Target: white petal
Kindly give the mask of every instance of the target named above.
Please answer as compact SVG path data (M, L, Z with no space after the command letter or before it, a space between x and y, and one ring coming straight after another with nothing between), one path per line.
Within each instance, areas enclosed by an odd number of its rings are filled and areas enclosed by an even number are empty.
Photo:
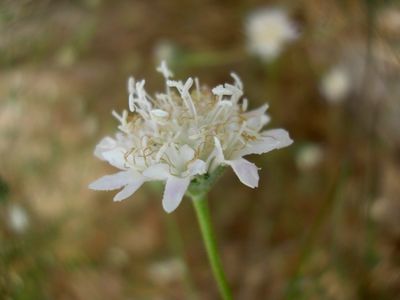
M178 150L177 149L175 144L170 144L166 149L164 153L165 156L168 157L168 161L174 165L177 164L182 161L182 159Z
M272 150L277 149L279 145L279 141L276 140L271 137L265 137L253 142L247 144L246 147L238 151L233 154L233 157L242 157L251 154L259 154L266 153Z
M290 145L294 142L293 141L290 137L287 131L283 129L275 129L271 130L268 130L261 133L263 135L261 136L273 138L277 141L278 141L278 145L276 149L278 149L289 146Z
M177 208L181 201L190 183L190 178L183 178L171 177L167 180L166 184L162 202L163 207L166 212L169 213L173 211Z
M233 154L233 157L240 157L245 156L251 154L260 154L268 152L275 149L279 149L285 147L289 145L293 142L290 138L287 131L280 129L271 130L265 131L261 133L262 137L254 142L248 143L245 148L238 151Z
M103 152L108 151L116 147L116 142L113 138L109 137L105 137L97 144L94 151L94 155L98 158L102 160L106 160L105 159L103 156Z
M136 180L131 183L127 185L119 192L114 196L113 200L116 201L121 201L129 197L134 193L138 190L137 189L141 187L144 181L144 177L140 179Z
M189 176L201 175L206 173L207 171L207 165L203 160L197 159L196 160L188 164L188 168L187 172Z
M89 188L95 190L113 190L118 189L126 185L130 182L135 179L135 177L131 171L123 171L110 175L108 175L104 176L89 184Z
M256 165L242 158L236 160L228 161L227 162L232 168L242 183L252 188L254 188L258 186L259 177L258 173L258 169Z
M256 131L258 131L270 121L270 117L266 114L266 112L268 108L268 104L264 104L258 108L244 113L244 117L246 118L246 126Z
M243 115L247 118L258 117L265 114L269 106L268 104L265 104L256 109L247 112Z
M247 127L251 128L256 131L258 131L263 127L270 122L270 118L269 116L265 114L266 115L255 116L250 118L246 120Z
M169 166L166 164L157 164L152 166L151 166L144 171L143 174L146 177L156 180L165 180L171 176L169 170Z
M195 152L191 147L185 144L186 145L181 146L179 150L179 155L182 161L183 160L185 162L191 161L193 159Z
M120 169L126 169L126 161L124 156L125 150L122 148L115 148L115 149L108 151L102 153L103 158L111 165Z

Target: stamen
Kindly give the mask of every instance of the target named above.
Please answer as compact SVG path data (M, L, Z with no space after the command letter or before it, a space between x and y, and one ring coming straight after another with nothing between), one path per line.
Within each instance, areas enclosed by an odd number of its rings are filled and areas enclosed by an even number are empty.
M235 83L235 84L237 87L238 88L241 90L243 90L243 84L240 78L236 73L232 72L230 74L233 79L234 79Z
M246 98L244 98L242 102L242 110L243 112L247 110L248 106L248 99Z
M119 115L115 110L112 110L112 115L121 123L125 122L124 121L123 115Z
M193 102L189 91L191 87L193 84L193 80L192 78L188 78L182 90L182 97L185 98L188 107L191 112L192 115L195 119L197 116L197 114L195 106Z
M133 112L135 111L135 107L134 100L135 100L133 94L129 94L129 101L128 99L129 109L132 113Z
M160 65L156 70L163 75L165 79L167 79L174 76L173 75L173 74L169 69L165 60L162 60Z
M198 98L200 98L201 94L200 89L200 85L199 80L196 76L195 78L195 83L197 95Z
M128 79L127 84L127 89L129 94L131 94L135 93L135 81L133 77L131 75Z
M192 78L188 78L188 79L184 85L181 81L177 81L169 80L167 81L167 85L171 87L175 87L178 91L180 94L184 104L190 112L192 116L192 117L196 118L197 115L196 110L190 95L189 90L191 87L193 83L193 79Z

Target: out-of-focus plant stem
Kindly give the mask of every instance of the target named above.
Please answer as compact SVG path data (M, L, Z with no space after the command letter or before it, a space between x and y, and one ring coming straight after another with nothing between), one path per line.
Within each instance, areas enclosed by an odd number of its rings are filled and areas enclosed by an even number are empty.
M183 243L181 234L177 225L177 221L170 215L166 215L166 219L168 234L170 243L171 243L170 247L176 254L180 256L184 267L184 287L188 295L188 299L193 300L197 300L198 298L196 288L189 271L188 268L187 262L185 258L185 251Z
M340 169L338 174L335 179L332 187L328 194L327 199L321 208L319 213L305 241L298 260L297 265L296 265L292 276L287 286L285 299L298 299L297 283L301 276L301 270L303 266L309 257L312 252L314 245L324 221L329 216L332 211L331 209L334 205L337 200L338 200L338 196L349 174L349 169L348 162L344 161Z

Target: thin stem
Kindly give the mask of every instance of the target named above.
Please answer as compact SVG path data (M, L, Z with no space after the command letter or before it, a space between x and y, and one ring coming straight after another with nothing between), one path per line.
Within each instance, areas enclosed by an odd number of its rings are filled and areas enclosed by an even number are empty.
M188 295L188 299L194 300L198 299L196 288L190 273L188 269L185 252L183 244L182 237L180 233L176 219L170 215L166 215L167 231L170 243L171 250L180 256L184 267L184 286Z
M223 269L220 257L218 251L215 237L212 226L211 221L206 195L192 195L192 200L200 227L203 239L206 249L209 261L210 262L214 277L217 282L218 288L222 299L227 300L233 300L232 294L227 282Z
M298 281L301 276L303 266L306 262L314 249L313 248L317 239L321 229L324 223L331 212L332 207L339 198L340 192L343 187L344 182L345 183L349 173L347 161L344 161L339 171L327 196L326 200L323 204L311 229L311 230L306 237L304 244L300 252L299 259L295 267L293 274L290 279L287 287L285 299L298 299Z

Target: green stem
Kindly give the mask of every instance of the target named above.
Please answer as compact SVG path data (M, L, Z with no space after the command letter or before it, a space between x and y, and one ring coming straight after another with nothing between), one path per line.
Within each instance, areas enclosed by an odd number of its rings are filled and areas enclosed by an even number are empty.
M188 295L188 299L194 300L198 300L196 288L190 273L189 272L187 262L185 259L185 253L182 238L178 226L177 221L170 215L166 215L167 229L168 238L170 242L171 250L180 256L184 267L184 287Z
M202 195L192 195L192 200L200 227L203 239L206 249L209 261L210 262L214 277L217 282L219 291L222 299L227 300L233 300L232 294L227 282L223 269L220 257L218 251L215 237L212 226L211 221L206 195L204 194Z

